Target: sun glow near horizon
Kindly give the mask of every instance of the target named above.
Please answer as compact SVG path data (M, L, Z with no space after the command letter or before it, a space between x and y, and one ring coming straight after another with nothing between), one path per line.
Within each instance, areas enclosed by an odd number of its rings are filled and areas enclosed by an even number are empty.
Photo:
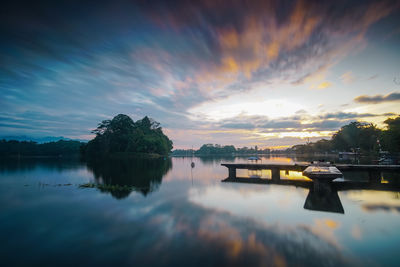
M328 138L335 131L352 121L372 122L383 128L383 121L400 113L399 73L400 63L399 4L390 1L348 1L344 4L299 0L286 3L265 1L243 4L229 1L218 1L214 4L206 4L201 1L178 1L168 5L158 3L141 5L122 3L117 9L100 3L94 11L75 14L69 10L43 9L43 16L24 16L16 6L3 18L6 26L0 30L4 39L3 51L14 51L0 67L1 93L0 132L5 135L88 137L98 122L122 113L137 119L147 116L157 120L171 137L176 148L196 146L206 143L233 144L237 146L248 146L261 143L265 147L290 146L308 139ZM106 11L112 15L106 20L103 15ZM47 25L32 28L26 25ZM47 21L51 17L54 23Z

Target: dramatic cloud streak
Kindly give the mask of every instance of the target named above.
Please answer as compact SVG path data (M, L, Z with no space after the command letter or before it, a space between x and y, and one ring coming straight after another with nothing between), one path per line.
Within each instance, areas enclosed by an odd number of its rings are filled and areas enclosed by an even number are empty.
M341 1L333 3L309 1L180 1L120 1L116 3L100 0L95 6L67 1L48 2L5 3L0 13L0 61L0 132L7 134L63 135L70 137L86 137L99 121L121 113L129 114L135 119L148 115L161 122L173 139L177 147L189 147L195 142L181 132L193 132L197 143L207 142L234 143L238 138L250 143L254 142L275 145L262 137L244 132L231 133L231 139L215 133L224 129L249 129L262 128L274 130L297 127L297 131L320 130L333 131L344 122L322 122L324 114L337 112L361 114L370 113L372 118L381 118L372 114L399 113L399 109L358 111L352 102L344 111L342 105L363 94L367 79L377 88L389 88L383 74L399 67L398 40L394 34L386 39L385 50L389 59L380 64L364 63L355 58L361 54L364 61L371 55L381 55L381 41L385 32L392 32L399 27L399 1ZM313 118L302 116L300 121L287 119L302 108ZM385 98L378 89L367 92ZM239 114L247 114L247 121L238 120ZM356 102L363 104L373 103L362 98ZM345 120L362 118L356 115ZM354 64L348 64L349 57L353 59ZM364 65L368 65L370 69L364 71ZM257 116L268 118L260 121Z

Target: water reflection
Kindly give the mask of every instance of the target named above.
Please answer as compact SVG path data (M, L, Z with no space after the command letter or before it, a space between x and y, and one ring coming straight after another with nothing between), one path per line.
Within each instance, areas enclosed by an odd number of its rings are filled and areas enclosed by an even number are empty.
M48 158L20 158L22 159L14 158L2 158L0 161L0 173L25 172L29 172L35 169L40 168L51 170L55 170L60 172L64 170L76 170L82 167L85 164L76 157L50 157Z
M304 204L304 209L329 212L340 213L344 214L344 210L336 189L334 188L326 188L318 190L315 190L314 187L311 187L307 196L306 200Z
M114 159L91 161L87 162L88 169L92 171L97 184L106 185L98 188L104 192L109 192L114 198L121 199L129 196L132 191L136 191L141 193L145 196L150 193L158 189L162 181L164 175L171 169L172 165L171 159L167 158L162 158L158 159Z
M215 157L211 156L207 156L205 157L198 157L203 164L213 164L218 163L222 161L232 163L236 161L234 160L238 158L237 157L231 156L221 156Z
M377 183L376 181L370 182L361 182L356 180L352 181L351 180L332 182L321 182L317 188L314 184L311 180L283 179L268 179L256 177L252 177L240 178L242 177L232 178L229 177L221 181L226 182L242 183L259 184L272 184L288 186L301 187L308 189L309 191L306 199L303 208L309 210L339 213L344 214L344 209L338 195L338 191L357 190L389 191L396 192L400 191L400 186L398 182L394 183L389 183L388 180L393 180L391 179L386 180L385 183Z
M302 179L301 172L281 171L279 180L264 179L268 185L225 183L220 182L227 174L226 168L220 166L221 161L216 158L210 161L194 158L172 158L173 167L170 160L119 160L86 163L77 161L73 163L58 160L3 166L0 172L0 235L5 241L0 247L4 256L2 262L4 266L23 266L27 265L48 266L72 265L105 266L117 265L194 266L263 266L286 265L313 266L396 265L398 261L397 243L400 239L398 227L400 214L400 197L396 174L382 173L382 183L368 183L368 174L346 173L344 182L335 182L327 192L315 192L311 181ZM131 191L79 189L79 185L93 181L100 185L120 185L132 187ZM235 162L247 162L247 158L234 158ZM51 186L70 182L72 186ZM262 176L271 177L271 172L262 172ZM115 197L129 196L121 200L115 202ZM45 187L38 186L38 182L50 184ZM275 158L262 158L265 163ZM292 159L276 158L278 162ZM258 178L244 178L256 182ZM141 192L136 195L132 190Z

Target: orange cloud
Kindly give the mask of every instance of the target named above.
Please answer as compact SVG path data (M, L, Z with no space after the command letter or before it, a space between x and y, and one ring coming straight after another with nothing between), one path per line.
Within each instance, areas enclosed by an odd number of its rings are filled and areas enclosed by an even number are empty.
M332 83L328 81L325 81L321 83L317 86L316 90L317 89L325 89L333 85L332 84Z
M219 46L220 58L219 62L209 63L201 66L195 79L201 91L208 95L212 95L222 91L231 85L237 83L243 78L250 80L258 70L267 68L282 53L294 50L306 44L315 30L320 26L324 27L324 16L326 16L326 10L320 10L318 5L311 5L303 1L297 1L288 16L286 22L279 22L273 6L267 9L272 13L268 16L262 16L255 12L250 12L238 22L242 27L226 26L220 26L215 29L217 42ZM311 89L325 89L332 86L331 82L325 80L325 76L329 67L331 66L355 47L363 43L363 37L367 29L371 24L392 12L385 2L364 7L364 12L358 12L359 18L356 23L348 23L355 19L345 13L339 24L337 32L331 31L330 38L343 37L352 33L353 37L325 53L323 57L326 64L315 73L304 78L303 82L312 82ZM221 8L220 5L211 4L206 5L205 9Z
M274 41L268 45L267 48L267 55L269 59L269 60L273 60L277 58L279 54L279 48L280 50L279 43L276 41Z
M238 47L239 43L239 38L237 33L236 30L232 29L225 31L218 36L219 38L219 42L222 47L229 49L233 49Z
M238 64L233 57L227 57L222 60L222 65L221 70L224 72L229 72L233 74L236 74L238 72L239 68Z
M261 68L268 66L271 61L276 60L282 51L290 51L304 44L309 38L313 31L321 20L317 15L313 15L300 0L292 11L287 23L279 26L278 25L276 16L261 16L251 15L244 19L243 27L240 32L232 28L220 29L217 31L219 44L221 49L222 57L220 71L225 72L231 71L234 74L243 74L247 79L251 78L254 72ZM217 76L219 73L213 73Z
M288 24L281 29L279 37L280 41L284 44L287 49L291 50L305 43L308 39L315 28L321 20L319 16L311 13L310 9L306 7L303 1L298 1L296 6L293 11Z

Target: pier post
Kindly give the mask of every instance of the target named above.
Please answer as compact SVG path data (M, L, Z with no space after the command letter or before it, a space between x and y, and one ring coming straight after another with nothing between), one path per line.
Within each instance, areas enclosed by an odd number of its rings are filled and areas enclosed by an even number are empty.
M322 181L319 179L313 179L314 187L314 192L323 193L330 193L332 192L331 183L330 181Z
M236 168L234 167L228 167L229 173L229 178L236 178Z
M369 178L369 182L378 183L382 182L381 181L381 172L378 170L372 170L368 172Z
M279 181L280 179L280 169L278 168L271 168L271 179L274 181Z

